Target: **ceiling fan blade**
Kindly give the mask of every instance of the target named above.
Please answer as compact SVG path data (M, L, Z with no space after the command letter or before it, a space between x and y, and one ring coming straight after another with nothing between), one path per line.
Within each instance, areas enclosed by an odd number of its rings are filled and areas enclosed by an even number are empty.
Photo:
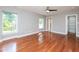
M50 9L49 6L47 6L45 11L48 12L53 11L57 11L57 9Z
M51 11L57 11L57 9L52 9L54 10L48 10Z

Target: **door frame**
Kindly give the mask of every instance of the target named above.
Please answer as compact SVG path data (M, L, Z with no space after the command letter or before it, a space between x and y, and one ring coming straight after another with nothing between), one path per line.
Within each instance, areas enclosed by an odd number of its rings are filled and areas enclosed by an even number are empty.
M77 35L77 19L78 15L76 14L69 14L71 15L66 15L66 28L65 33L68 34L68 17L71 16L76 16L76 37Z

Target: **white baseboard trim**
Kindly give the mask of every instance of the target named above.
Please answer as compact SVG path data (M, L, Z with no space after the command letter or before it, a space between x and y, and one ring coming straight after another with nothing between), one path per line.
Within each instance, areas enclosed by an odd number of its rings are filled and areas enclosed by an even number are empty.
M32 32L34 33L25 34L17 36L17 38L19 38L31 35L38 33L40 32Z
M54 31L51 32L55 33L65 35L66 35L66 33Z
M19 38L31 35L38 33L40 32L34 32L32 33L26 34L14 36L9 37L1 39L0 42L7 40L14 39L15 38Z
M17 36L10 36L12 37L7 37L0 40L0 42L7 40L14 39L12 38L17 38Z

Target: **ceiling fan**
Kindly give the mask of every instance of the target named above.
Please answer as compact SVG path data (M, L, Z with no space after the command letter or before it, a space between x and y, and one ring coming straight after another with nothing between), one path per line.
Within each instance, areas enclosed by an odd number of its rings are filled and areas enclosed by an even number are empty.
M48 13L53 11L57 11L57 9L51 9L48 7L47 6L45 11Z

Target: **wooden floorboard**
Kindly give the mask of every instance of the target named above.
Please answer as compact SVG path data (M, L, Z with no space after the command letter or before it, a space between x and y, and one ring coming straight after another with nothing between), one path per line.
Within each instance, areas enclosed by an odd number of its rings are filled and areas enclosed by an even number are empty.
M32 35L19 38L16 38L4 41L0 43L0 52L79 52L79 38L77 38L71 35L62 35L54 33L46 32L42 32L42 34L37 34L39 33Z

